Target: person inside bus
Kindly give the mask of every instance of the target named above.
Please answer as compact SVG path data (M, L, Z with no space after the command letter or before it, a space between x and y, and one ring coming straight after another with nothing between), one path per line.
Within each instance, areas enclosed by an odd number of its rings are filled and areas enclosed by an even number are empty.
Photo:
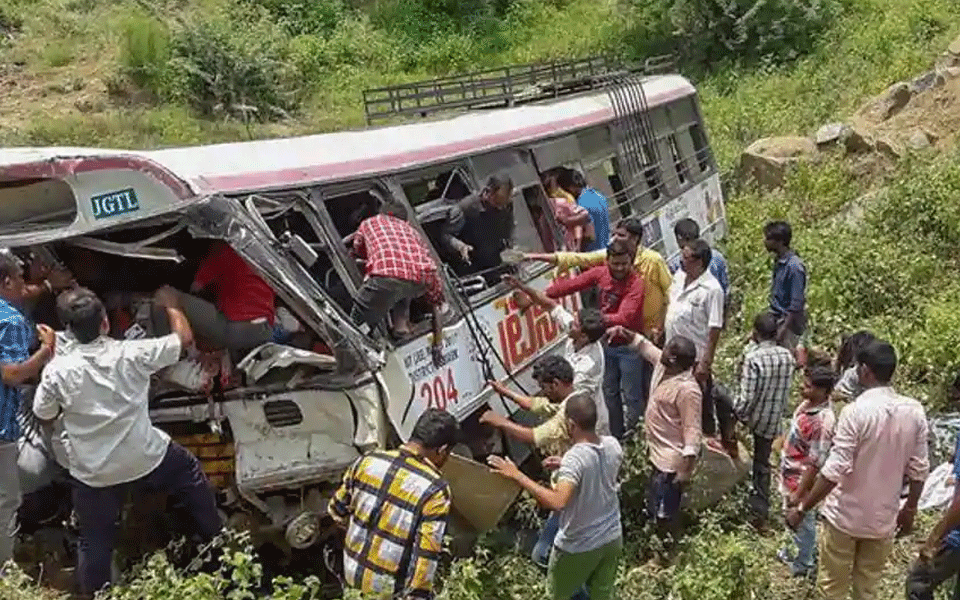
M563 227L565 249L571 251L581 251L585 245L593 244L596 237L590 213L584 208L578 205L576 199L559 185L558 180L563 172L570 170L563 167L555 167L544 172L541 177L542 184L550 202L556 221Z
M619 239L610 243L607 249L606 265L593 267L574 277L555 280L545 292L548 297L555 299L595 287L599 290L599 307L607 327L621 325L631 330L639 332L643 330L643 309L645 301L645 284L633 268L636 248L624 240ZM611 434L620 439L637 424L642 414L644 396L642 391L644 360L638 355L623 348L607 345L604 350L605 363L603 389L609 415ZM627 409L626 419L624 413L624 403Z
M610 240L609 214L607 198L587 184L581 172L571 169L563 169L558 174L558 185L576 198L577 204L589 213L595 234L593 242L585 245L584 250L593 251L605 248Z
M442 193L440 197L418 207L418 219L426 230L439 230L439 248L444 259L449 261L459 276L482 273L489 285L496 285L501 274L498 268L502 266L501 252L512 244L514 222L512 201L514 186L512 180L505 176L491 176L482 191L456 200Z
M236 356L273 340L275 313L275 295L272 289L228 243L217 240L210 245L195 274L190 295L165 285L160 289L169 289L176 293L179 303L199 341L215 349L226 349ZM206 292L213 293L214 303L208 302L197 295Z
M355 322L364 323L369 330L379 327L390 312L392 319L392 333L396 340L410 335L409 310L411 300L423 296L431 306L433 330L433 358L436 365L441 363L442 336L440 311L444 298L438 267L421 235L407 221L407 210L404 205L396 202L385 202L380 209L380 214L366 219L359 227L352 241L353 254L364 261L366 278L356 297L350 316Z

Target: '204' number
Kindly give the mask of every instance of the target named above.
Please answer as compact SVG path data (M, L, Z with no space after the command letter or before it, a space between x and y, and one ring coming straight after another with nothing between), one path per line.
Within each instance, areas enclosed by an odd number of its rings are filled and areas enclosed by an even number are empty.
M420 396L421 400L425 401L427 409L435 408L446 411L448 406L456 403L458 399L458 391L454 379L452 369L448 368L444 374L437 374L431 381L429 380L420 384Z

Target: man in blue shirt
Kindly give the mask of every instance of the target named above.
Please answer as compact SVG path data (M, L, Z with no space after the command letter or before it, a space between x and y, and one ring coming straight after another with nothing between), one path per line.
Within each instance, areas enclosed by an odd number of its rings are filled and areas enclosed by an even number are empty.
M726 259L720 251L711 246L711 261L708 269L717 280L723 290L726 299L729 293L729 286L728 265ZM678 247L682 250L686 245L700 238L700 227L693 219L685 218L677 221L674 226L674 233ZM668 268L671 274L675 274L681 267L681 253L668 262Z
M589 213L595 232L595 239L583 249L585 251L594 251L606 248L610 242L610 231L608 202L605 196L596 190L587 186L582 174L575 170L565 169L558 174L557 181L559 185L577 199L577 204L583 208Z
M807 277L804 263L796 253L791 249L792 231L790 224L783 221L773 221L764 226L765 248L775 256L771 285L769 309L778 319L777 342L782 346L794 351L806 326L805 298Z
M7 250L0 253L0 566L13 558L14 539L16 528L16 514L21 502L18 462L18 440L21 434L18 416L21 401L20 386L38 375L43 367L54 355L55 338L53 330L43 325L36 328L40 343L39 349L31 354L30 349L34 343L35 333L17 306L21 304L26 293L26 286L19 261Z
M955 489L952 503L930 533L926 542L920 550L918 560L908 576L906 586L906 596L908 600L933 600L936 589L944 582L960 573L960 492L960 485ZM960 479L960 434L958 437L953 462L953 476ZM952 596L953 600L960 600L960 580L958 580Z

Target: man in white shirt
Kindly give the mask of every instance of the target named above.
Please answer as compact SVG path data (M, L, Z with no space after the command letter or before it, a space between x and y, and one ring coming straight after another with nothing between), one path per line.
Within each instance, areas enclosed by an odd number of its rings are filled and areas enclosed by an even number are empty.
M57 303L58 315L76 342L68 351L54 357L44 371L34 399L34 412L39 419L49 421L61 416L66 435L69 470L74 479L73 504L80 524L79 573L81 593L91 596L110 583L112 553L117 540L117 524L126 488L130 485L165 491L182 501L194 519L198 535L205 540L212 539L223 528L212 489L196 458L150 423L148 408L150 375L179 361L184 347L192 344L192 331L173 294L161 290L154 301L165 307L173 333L160 338L119 342L106 336L111 328L102 303L90 290L79 288L62 294Z
M702 391L703 434L710 437L717 433L716 414L713 396L712 365L723 323L724 311L724 295L722 287L709 270L712 254L709 244L701 238L688 243L681 251L681 269L675 274L669 294L669 302L665 325L666 341L678 335L690 339L697 349L697 362L694 373ZM733 424L721 423L721 433L733 430ZM724 446L730 450L737 443L733 440L724 439Z
M609 435L609 420L607 407L602 392L602 387L605 364L603 347L600 342L607 330L602 315L597 309L581 309L577 318L567 310L556 300L547 297L545 293L522 283L515 276L507 275L502 279L519 292L514 298L515 302L522 307L528 307L533 303L550 314L551 318L561 332L567 334L563 355L574 369L574 389L586 392L596 400L598 416L597 431L602 435Z

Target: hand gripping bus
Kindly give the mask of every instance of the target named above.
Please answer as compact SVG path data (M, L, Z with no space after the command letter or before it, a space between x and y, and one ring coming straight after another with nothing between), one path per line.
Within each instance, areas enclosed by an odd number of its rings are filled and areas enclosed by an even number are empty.
M225 240L276 292L279 335L234 364L217 358L195 373L205 385L159 378L151 392L151 413L155 423L197 454L214 483L228 523L253 530L257 540L283 546L286 552L323 543L332 532L324 509L344 470L366 450L394 446L407 438L419 415L430 406L450 411L469 436L447 468L458 518L477 531L494 526L518 492L481 466L487 453L507 451L520 461L531 452L480 425L477 416L488 408L529 424L531 416L504 402L485 382L492 378L531 391L530 365L539 357L559 350L563 336L545 313L519 310L499 275L509 270L541 290L559 275L543 264L452 265L437 251L445 288L442 367L433 366L427 311L415 301L411 307L412 334L396 342L365 334L347 317L363 276L345 241L387 199L407 204L410 215L424 216L423 202L477 193L491 176L508 177L514 182L512 241L514 253L562 250L564 241L541 182L541 173L558 166L573 168L608 199L611 223L632 214L643 218L646 245L672 257L678 250L671 230L677 219L692 216L711 240L724 234L725 218L719 180L693 85L679 75L613 68L606 59L524 66L366 93L369 120L416 113L418 122L305 137L147 151L76 148L0 148L0 245L66 264L79 283L102 295L113 320L126 322L118 336L151 334L149 294L163 283L187 289L203 240ZM567 307L576 311L580 299L567 298ZM455 108L454 115L425 118Z

